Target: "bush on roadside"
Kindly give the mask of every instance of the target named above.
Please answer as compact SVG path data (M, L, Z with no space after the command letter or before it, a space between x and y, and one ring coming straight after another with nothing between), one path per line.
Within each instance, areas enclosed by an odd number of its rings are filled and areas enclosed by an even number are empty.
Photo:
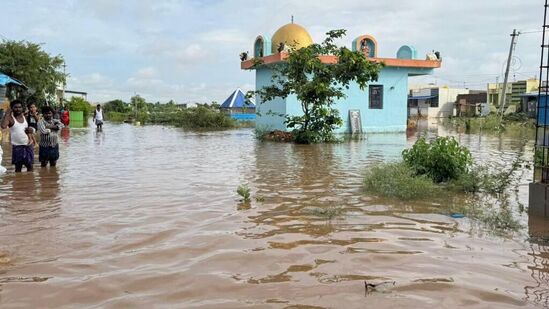
M183 110L181 113L178 113L180 118L176 120L176 125L186 128L212 128L216 129L221 128L233 128L237 126L236 121L228 115L210 107L200 105L196 107Z
M473 162L472 157L468 149L459 145L459 143L452 137L439 137L428 144L424 138L420 138L411 149L407 149L402 152L402 156L405 163L418 175L424 175L430 177L434 182L438 183L458 179L460 176L468 171Z
M118 121L120 122L129 119L135 119L143 124L147 123L156 124L171 125L191 129L213 129L232 128L237 127L237 122L228 115L208 106L200 106L176 111L148 112L140 112L136 114L133 112L120 113L116 112L107 112L107 118L112 121Z

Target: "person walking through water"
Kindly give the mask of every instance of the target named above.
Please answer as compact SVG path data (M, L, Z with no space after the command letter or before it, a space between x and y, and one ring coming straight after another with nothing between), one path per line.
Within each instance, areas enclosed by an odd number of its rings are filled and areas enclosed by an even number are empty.
M53 111L51 107L45 106L42 110L43 118L38 123L38 130L40 134L39 151L39 160L41 164L41 167L46 167L49 161L50 167L55 167L59 156L58 133L64 126L59 120L53 119Z
M12 162L15 166L15 172L21 172L24 165L28 172L33 171L34 155L34 145L30 143L28 135L34 133L33 129L29 127L27 122L23 113L23 104L20 100L15 100L10 103L10 107L5 114L0 124L1 129L5 129L9 127L12 147Z
M104 120L103 116L103 112L101 108L100 104L97 104L96 110L94 112L93 120L95 123L98 131L102 131L103 120Z

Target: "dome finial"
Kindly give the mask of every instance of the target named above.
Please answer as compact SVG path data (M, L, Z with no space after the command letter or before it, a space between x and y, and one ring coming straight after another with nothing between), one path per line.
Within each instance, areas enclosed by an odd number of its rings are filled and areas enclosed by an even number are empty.
M295 16L291 15L291 22L293 25L294 21L294 17Z

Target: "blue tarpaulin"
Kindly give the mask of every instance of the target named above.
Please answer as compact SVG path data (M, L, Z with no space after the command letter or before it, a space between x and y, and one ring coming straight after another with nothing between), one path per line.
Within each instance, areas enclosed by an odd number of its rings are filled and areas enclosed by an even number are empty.
M0 86L5 86L8 84L14 84L26 87L24 84L2 73L0 73Z
M256 114L242 113L240 114L231 114L231 117L236 120L255 120L256 118Z

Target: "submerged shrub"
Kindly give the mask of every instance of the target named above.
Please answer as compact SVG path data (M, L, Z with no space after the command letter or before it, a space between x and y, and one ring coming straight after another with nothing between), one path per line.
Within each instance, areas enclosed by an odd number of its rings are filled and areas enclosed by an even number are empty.
M509 167L505 166L500 166L494 171L486 166L477 166L462 174L456 179L450 182L449 186L456 191L460 192L473 193L482 192L494 196L498 196L502 194L512 185L518 181L518 177L515 173L522 165L523 160L518 156Z
M342 215L346 212L345 211L343 207L330 206L328 207L318 207L308 208L304 209L304 212L312 215L328 219L329 220Z
M432 196L438 189L431 179L425 176L417 176L412 168L401 162L397 163L388 163L374 166L367 171L364 178L364 184L367 191L387 197L393 197L401 199L414 199Z
M439 137L430 143L426 142L425 138L420 138L411 149L407 149L402 152L402 156L405 163L418 175L425 175L429 177L435 182L439 183L445 181L458 179L463 174L467 172L473 161L471 154L467 148L462 146L452 137Z
M250 188L246 185L240 185L237 189L237 194L241 196L243 201L245 202L249 202L250 200Z
M480 166L461 174L458 178L454 180L449 183L449 187L455 191L459 192L472 193L477 193L484 190L487 177L488 173L486 168Z
M232 128L236 126L236 121L228 115L217 110L213 108L205 106L197 106L197 107L185 109L180 115L180 117L178 120L177 125L187 128Z

